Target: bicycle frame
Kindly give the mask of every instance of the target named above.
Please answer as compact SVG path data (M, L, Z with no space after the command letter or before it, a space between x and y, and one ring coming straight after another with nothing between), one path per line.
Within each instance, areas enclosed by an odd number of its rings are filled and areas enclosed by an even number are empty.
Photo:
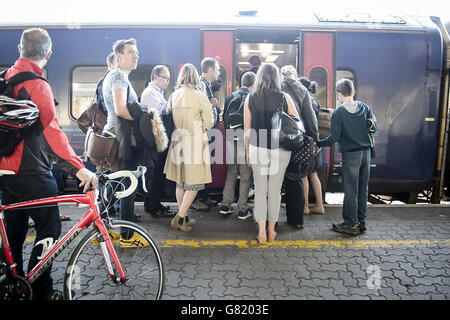
M96 204L95 191L91 190L84 194L79 194L46 198L0 206L0 234L6 258L11 268L14 275L18 275L17 269L13 259L9 242L7 237L4 219L4 211L9 210L24 209L36 206L63 203L67 203L86 204L90 207L88 211L68 232L66 235L51 246L47 252L42 252L43 256L41 260L25 277L30 283L34 282L56 258L75 238L79 233L93 223L95 227L99 230L104 240L105 247L102 241L100 246L109 275L113 281L119 280L114 273L111 262L109 257L111 257L122 282L126 282L126 277L106 227L102 220Z

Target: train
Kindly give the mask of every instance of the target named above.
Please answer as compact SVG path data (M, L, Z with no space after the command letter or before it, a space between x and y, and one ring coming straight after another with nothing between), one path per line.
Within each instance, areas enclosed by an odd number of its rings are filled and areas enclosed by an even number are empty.
M222 108L227 95L238 88L241 74L250 68L248 56L258 54L264 63L271 62L279 66L294 65L299 74L317 82L319 87L315 97L324 108L336 108L335 82L346 77L355 82L356 98L370 105L377 119L380 134L374 137L377 157L372 160L369 194L379 201L398 199L410 203L424 200L435 204L449 196L449 87L450 49L448 27L437 17L387 15L380 17L365 15L330 15L317 13L305 14L299 19L276 19L269 15L265 16L255 11L246 11L215 21L190 21L186 19L175 22L162 19L136 22L124 21L78 24L55 23L38 25L14 23L0 23L0 70L11 66L18 57L17 45L23 30L34 25L47 29L53 41L53 54L44 71L58 101L57 114L60 125L78 155L83 156L85 134L78 128L76 120L93 101L97 82L107 70L105 60L115 40L132 38L136 39L139 52L139 65L130 75L130 80L138 95L142 94L153 67L162 63L170 69L171 79L166 98L173 92L180 67L186 63L192 63L199 69L203 57L216 57L220 63L222 84L216 95ZM341 154L334 147L327 150L327 166L320 174L324 190L335 193L341 190ZM207 187L218 192L223 188L226 176L226 164L218 162L212 165L213 182ZM76 178L60 172L63 176L60 185L67 189L76 186ZM218 122L215 128L224 131L223 122Z

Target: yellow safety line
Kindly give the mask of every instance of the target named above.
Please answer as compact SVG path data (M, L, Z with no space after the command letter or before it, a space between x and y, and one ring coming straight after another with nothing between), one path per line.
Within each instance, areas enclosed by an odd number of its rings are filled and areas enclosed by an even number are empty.
M296 240L276 241L268 242L262 246L255 240L248 241L246 240L240 240L236 241L230 240L214 241L192 240L181 240L162 240L158 243L163 247L192 247L196 248L217 246L226 247L253 248L254 247L279 247L284 248L288 247L297 248L308 248L331 247L343 248L346 247L354 248L365 247L382 247L403 246L426 245L450 245L450 239L436 240L354 240L335 240L331 241L317 240Z
M176 247L190 247L194 248L209 247L227 247L250 248L265 248L269 247L292 248L317 248L324 247L347 248L376 247L412 246L417 245L427 245L432 246L441 245L450 246L450 239L428 240L424 239L420 240L291 240L279 241L277 240L261 245L255 240L221 240L217 241L203 240L186 240L180 239L172 240L171 239L158 241L158 245L165 248ZM35 236L26 236L26 242L31 242L31 243L35 241Z

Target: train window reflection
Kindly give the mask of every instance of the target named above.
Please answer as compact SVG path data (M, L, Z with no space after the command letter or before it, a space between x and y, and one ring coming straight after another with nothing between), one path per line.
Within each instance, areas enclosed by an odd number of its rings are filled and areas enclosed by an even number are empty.
M328 106L327 103L327 85L328 87L327 78L327 72L324 68L320 67L315 67L311 70L310 75L310 80L312 81L316 81L318 85L317 91L315 95L314 96L316 99L320 104L324 108Z
M104 75L107 70L107 66L90 66L88 67L77 67L73 69L72 74L71 103L71 114L75 120L94 102L96 86L100 78Z
M72 74L71 116L76 119L94 102L96 86L99 80L107 71L107 66L81 66L73 69ZM139 98L150 79L151 71L155 65L138 65L137 69L132 71L129 76L130 82ZM171 74L171 78L169 86L165 93L166 99L173 92L174 82L173 75L173 71L171 67L167 66Z

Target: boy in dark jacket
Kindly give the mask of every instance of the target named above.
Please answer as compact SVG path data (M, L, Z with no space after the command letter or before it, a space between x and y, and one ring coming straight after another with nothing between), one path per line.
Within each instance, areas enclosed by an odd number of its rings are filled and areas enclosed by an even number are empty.
M372 142L367 123L369 119L376 127L376 120L368 106L362 102L353 100L355 92L353 82L347 79L342 79L336 83L336 89L339 101L341 104L335 111L332 116L331 123L331 135L317 143L318 147L326 146L330 146L336 142L339 142L339 150L342 154L343 183L344 191L343 216L344 222L340 224L333 224L333 230L337 232L357 235L366 230L365 225L365 220L367 213L368 186L370 173L370 164L371 160L370 149Z

